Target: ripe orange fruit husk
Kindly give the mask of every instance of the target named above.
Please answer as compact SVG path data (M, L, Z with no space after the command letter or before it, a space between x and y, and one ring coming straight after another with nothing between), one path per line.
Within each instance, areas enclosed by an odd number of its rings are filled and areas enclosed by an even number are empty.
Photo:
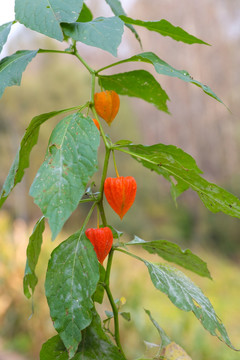
M94 103L96 111L98 114L100 116L110 125L116 116L118 112L120 104L120 100L118 95L115 91L111 90L107 90L102 92L96 93L94 95Z
M107 200L109 204L112 208L119 216L122 219L126 213L130 208L134 202L136 194L137 186L135 179L131 176L123 177L121 176L116 178L106 178L104 185L104 192Z
M87 237L90 241L94 247L98 260L102 265L105 258L106 258L111 249L113 242L113 235L111 229L107 227L102 227L104 228L100 228L94 229L96 228L90 228L85 231L85 233Z
M94 118L92 119L94 123L98 129L99 131L100 129L99 123L97 119Z

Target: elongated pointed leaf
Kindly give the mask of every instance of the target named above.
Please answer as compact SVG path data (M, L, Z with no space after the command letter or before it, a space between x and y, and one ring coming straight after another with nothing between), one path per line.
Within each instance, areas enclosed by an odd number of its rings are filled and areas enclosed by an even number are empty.
M180 41L189 44L193 44L195 43L209 45L209 44L203 41L188 33L180 27L176 27L169 22L164 19L163 19L159 21L146 21L136 20L122 15L120 17L125 23L135 25L141 26L151 31L154 31L159 33L163 36L168 36L177 41Z
M42 236L45 228L44 217L42 217L36 224L33 230L33 232L29 239L29 243L27 249L27 259L24 277L23 281L23 285L24 293L27 298L29 298L33 295L38 279L35 273L35 269L37 264L41 249L42 241ZM31 293L30 291L31 288Z
M50 314L55 328L59 334L69 354L69 357L72 358L76 352L79 344L82 338L81 331L90 325L92 318L92 312L93 302L91 298L96 289L99 278L99 267L96 255L91 243L86 237L83 228L59 245L52 253L48 266L45 285L46 295L50 310Z
M13 23L14 22L9 22L7 23L6 23L0 26L0 52L1 52L3 47L6 42Z
M38 51L34 51L22 50L23 51L18 51L12 55L4 58L0 61L0 97L2 96L4 91L6 87L16 85L20 85L23 71L24 71L31 60L36 56L37 52Z
M220 340L224 342L233 349L235 349L231 343L225 328L216 314L209 300L193 282L181 272L174 268L173 267L161 264L154 264L144 260L144 262L148 269L152 282L157 289L166 294L175 306L184 311L192 311L199 320L206 330L208 330L212 335L217 336Z
M15 0L15 8L16 20L23 24L27 27L38 32L63 42L63 35L60 24L62 22L68 22L70 23L76 21L82 8L83 0L70 0L66 1L52 0Z
M155 54L151 52L145 52L120 61L113 64L111 65L114 66L128 62L133 62L137 61L138 62L140 61L152 64L154 67L157 73L169 76L178 78L186 82L191 83L199 87L208 95L212 97L223 104L222 100L213 92L209 86L205 85L204 85L200 82L192 78L188 72L184 70L178 70L174 68L170 65L161 59Z
M150 73L144 70L137 70L128 72L122 73L109 76L105 76L99 75L99 85L106 90L113 90L120 95L125 95L140 98L146 101L155 105L158 109L168 113L168 110L166 102L169 100L168 96L164 90L162 89L160 85Z
M188 155L182 151L183 158L176 161L172 161L161 155L160 151L158 156L158 146L163 144L152 145L154 146L133 145L129 145L127 151L120 147L116 147L116 150L122 151L127 153L144 166L163 176L163 172L168 175L164 178L173 177L178 182L182 184L186 183L186 186L197 192L201 200L208 209L214 213L216 213L220 211L228 215L235 217L240 218L240 202L238 198L222 188L212 183L210 183L199 175L195 167L191 168L187 164L185 155Z
M146 313L149 317L149 318L157 330L160 336L161 340L161 346L164 347L171 343L171 341L170 339L165 332L160 326L157 322L152 316L150 311L146 309L144 309Z
M118 17L114 17L106 18L101 17L89 22L77 22L69 24L62 23L62 26L64 33L72 38L77 41L79 41L88 45L96 47L107 51L113 55L117 57L117 49L121 42L123 31L123 23Z
M57 235L68 218L77 207L79 202L85 191L85 188L92 175L97 171L97 152L100 140L99 132L95 125L90 117L86 117L80 113L76 113L67 117L60 121L53 131L50 139L46 157L35 178L30 190L30 195L34 197L34 201L41 209L44 215L48 218L52 234L53 240Z
M71 359L74 360L124 360L125 358L120 352L118 348L114 345L106 334L103 330L101 326L101 320L98 314L93 309L93 319L91 325L83 331L83 338L78 350L77 354ZM64 345L61 340L59 336L55 336L47 341L43 346L40 353L40 360L67 360L66 354L66 350L64 351Z
M75 108L70 108L51 112L39 115L33 118L30 123L22 139L19 150L12 165L8 175L5 181L2 189L0 195L0 207L1 207L17 183L19 183L22 179L24 174L24 170L29 167L29 159L31 151L34 146L38 140L39 131L40 127L44 122L53 117L63 113L79 109L79 107L73 107Z
M125 15L126 17L126 14L124 10L120 1L118 0L105 0L108 5L109 5L113 12L116 16ZM126 25L132 32L135 36L138 41L139 41L140 45L141 46L142 46L140 37L139 36L137 32L131 24L126 24Z
M207 265L204 261L194 254L188 249L182 251L178 245L168 241L164 240L145 241L136 236L135 236L133 240L125 244L128 245L139 245L151 254L156 254L160 256L164 259L168 261L179 265L200 275L211 279L211 276L207 267Z

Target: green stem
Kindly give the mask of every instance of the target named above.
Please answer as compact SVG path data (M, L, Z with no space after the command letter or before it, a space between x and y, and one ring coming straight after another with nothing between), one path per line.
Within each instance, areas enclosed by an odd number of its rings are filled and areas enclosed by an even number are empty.
M114 320L114 337L117 345L125 359L126 359L121 343L120 338L119 326L119 322L118 309L115 303L109 286L110 280L110 275L112 263L113 255L114 252L113 247L109 253L107 267L105 276L104 287L106 291L113 312Z
M75 55L78 59L86 68L91 74L95 74L95 70L92 69L87 63L79 54L76 49L76 47L72 53L74 55Z
M111 64L99 69L99 70L96 71L96 75L100 72L101 72L112 67L116 66L129 61L130 60L125 59L127 60L122 60Z
M38 53L59 53L64 54L73 55L73 53L69 51L65 51L67 50L63 51L59 50L47 49L40 49L39 48Z
M85 218L84 222L82 226L82 228L83 230L86 226L91 216L93 211L97 204L97 202L94 202L94 203L91 207L86 218Z
M115 247L114 250L124 253L136 259L142 261L140 262L144 262L144 260L136 255L124 250L117 247Z

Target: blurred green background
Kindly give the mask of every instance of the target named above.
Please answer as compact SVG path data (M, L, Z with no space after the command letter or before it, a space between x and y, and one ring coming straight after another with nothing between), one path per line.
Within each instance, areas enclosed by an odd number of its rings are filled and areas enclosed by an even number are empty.
M196 79L209 85L233 112L231 113L221 104L203 94L200 89L175 79L156 76L170 98L169 108L172 116L159 112L151 105L140 100L121 97L121 107L118 115L111 127L103 124L105 130L114 141L127 138L136 143L151 144L159 142L178 146L195 157L207 180L215 182L240 197L240 159L239 102L240 98L239 5L237 0L215 2L183 0L180 7L177 0L171 2L152 0L150 7L146 0L123 1L130 17L147 20L166 19L213 45L212 47L181 44L138 27L145 51L152 51L177 69L185 69ZM180 196L177 209L170 196L169 184L162 178L152 173L123 154L116 154L119 173L123 176L131 175L136 178L138 189L135 204L121 222L106 203L106 212L109 223L126 234L126 239L131 239L135 234L146 240L165 239L178 243L182 248L189 248L208 262L213 281L187 273L210 299L217 313L223 321L235 346L240 348L240 239L240 221L221 214L211 214L192 191ZM34 224L41 214L28 194L29 188L39 167L43 161L50 133L61 117L50 120L42 126L38 145L33 149L30 167L26 172L24 179L13 191L0 213L0 360L3 353L6 360L9 353L22 354L23 358L29 360L37 359L42 343L54 333L44 294L44 279L49 255L53 248L80 227L88 210L88 205L81 205L66 223L61 235L52 243L48 226L45 232L42 252L37 269L39 281L33 303L24 298L22 288L27 243ZM181 345L194 360L238 360L240 356L206 332L194 316L176 309L165 296L153 288L146 270L139 262L117 253L114 260L111 282L114 296L127 298L123 310L132 312L132 322L121 321L121 335L125 349L131 360L145 352L144 340L159 343L158 334L151 324L143 309L149 309L155 318L173 340ZM21 87L8 87L0 103L0 186L4 182L27 125L34 116L50 111L82 104L89 98L89 75L76 60L64 55L53 55L39 54L28 67L23 76ZM52 48L61 48L65 46L40 36L20 26L4 49L5 55L10 54L19 49ZM103 51L94 49L84 45L79 45L80 53L95 69L117 60ZM119 59L142 52L132 34L126 30L122 44L119 49ZM95 16L111 14L104 2L87 1ZM137 64L124 64L108 72L120 72L141 67ZM97 191L102 164L103 148L99 150L99 171L94 178ZM104 315L104 309L110 310L107 299L99 310ZM96 227L96 214L94 214L89 225ZM114 170L111 163L108 176L114 176ZM150 65L140 65L149 71L153 71ZM145 256L159 262L158 257ZM34 306L34 314L30 318Z

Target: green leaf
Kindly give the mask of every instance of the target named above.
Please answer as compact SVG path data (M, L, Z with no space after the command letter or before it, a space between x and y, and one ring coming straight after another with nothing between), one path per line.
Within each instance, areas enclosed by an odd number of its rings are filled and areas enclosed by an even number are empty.
M35 226L33 230L33 232L29 239L29 243L27 249L27 259L24 277L23 280L23 285L24 293L27 298L29 298L33 295L35 288L36 285L38 281L37 277L35 273L35 269L37 264L41 249L42 241L42 235L44 231L45 228L44 217L40 218L42 219L39 219ZM31 292L30 294L30 290L31 288Z
M83 5L83 6L81 11L77 20L77 22L88 22L93 20L93 16L90 10L84 2Z
M23 71L24 71L29 63L36 55L38 51L37 51L21 50L23 51L18 51L10 56L8 56L4 58L0 61L0 96L1 98L6 87L16 85L20 85Z
M207 267L207 265L204 261L194 254L188 249L182 251L178 245L173 243L166 240L145 241L136 236L135 236L133 240L124 245L140 245L143 249L147 251L151 254L156 254L168 261L177 264L202 276L207 277L211 279L211 276Z
M112 17L106 18L101 17L89 22L77 22L69 24L65 23L62 24L62 27L66 35L69 36L75 40L86 44L92 46L102 49L110 53L115 56L117 56L117 49L121 42L123 31L123 22L117 17Z
M171 341L165 332L159 325L156 321L152 316L150 311L145 309L144 309L146 313L149 317L149 318L157 330L160 336L161 340L161 346L164 347L171 343Z
M45 342L42 347L40 353L40 360L67 360L69 359L67 351L59 335L56 335Z
M151 146L135 145L129 145L127 150L116 147L115 149L129 154L144 166L167 178L171 177L182 184L186 183L186 186L197 192L200 198L208 209L214 213L221 211L226 214L235 217L240 218L240 202L238 198L222 188L212 183L210 183L199 175L199 168L195 167L193 162L187 162L191 157L178 148L182 154L182 159L180 156L177 161L173 157L171 160L171 156L167 157L163 154L163 157L160 151L158 154L158 148L163 146L163 143ZM167 176L162 175L167 173Z
M98 314L93 310L93 319L91 325L83 331L83 339L79 347L77 352L72 359L73 360L125 360L125 357L121 354L119 350L111 341L107 335L106 335L101 326L101 320ZM43 346L40 355L40 360L66 360L69 358L64 356L68 353L64 352L64 346L59 336L55 336L47 341Z
M152 282L157 289L166 294L175 306L184 311L192 311L199 320L205 329L209 331L211 335L217 336L220 340L226 343L230 348L235 349L231 343L225 328L216 314L209 300L193 282L181 272L171 266L160 264L154 264L147 261L143 260L148 269Z
M131 314L128 312L122 312L118 313L127 321L130 322L131 320Z
M31 151L34 146L38 141L39 129L42 124L49 119L62 113L74 110L79 109L79 107L73 107L75 108L70 108L51 112L39 115L33 118L30 123L21 142L19 150L12 165L8 175L4 183L0 196L0 207L1 207L17 183L21 181L24 175L24 170L29 167L29 159Z
M91 177L97 170L97 152L100 140L99 132L95 125L90 117L86 117L80 113L76 113L68 116L60 121L53 131L51 135L45 161L41 166L35 178L30 190L30 195L34 197L34 202L41 208L42 212L49 220L50 227L52 232L52 238L55 238L70 215L76 209L81 198L84 194L86 185Z
M199 87L208 95L212 97L218 101L223 104L222 100L211 90L211 88L192 78L188 72L184 70L178 70L174 68L170 65L161 59L155 54L151 52L145 52L126 59L120 61L112 64L111 66L114 66L128 62L138 62L140 61L152 64L154 67L157 73L169 76L178 78L186 82L191 83Z
M119 73L114 75L108 76L99 75L99 85L106 90L113 90L120 95L127 95L127 96L140 98L146 101L155 105L158 109L168 113L168 109L166 103L169 98L165 91L161 88L160 84L156 81L152 74L144 70L129 71L131 72Z
M125 15L127 14L125 12L120 1L118 0L105 0L108 5L109 5L113 12L116 16ZM126 25L132 32L135 36L138 41L139 41L140 45L141 46L142 46L140 37L139 36L137 32L131 24L126 24Z
M6 42L11 29L11 27L13 23L13 22L14 21L10 22L4 24L0 26L0 52L1 52L3 47Z
M136 20L129 17L124 16L120 16L120 17L125 23L135 25L141 26L151 31L154 31L159 33L163 36L168 36L177 41L180 41L189 44L193 44L195 43L209 45L209 44L203 41L188 33L184 30L182 28L173 26L172 24L164 19L163 19L159 21L146 21Z
M45 285L46 295L50 310L50 314L55 328L59 334L68 352L71 359L77 350L79 344L82 338L81 331L91 324L92 318L92 314L91 310L93 306L93 302L91 298L96 289L99 278L99 267L96 255L91 243L86 237L83 228L59 245L52 253L48 266Z
M101 284L102 283L104 283L105 278L105 274L106 272L104 267L99 263L99 273L100 275L99 282L98 282L96 290L93 296L93 301L98 303L102 305L104 294L105 289L104 288Z
M38 32L63 42L63 35L60 24L62 22L70 23L76 21L82 8L83 4L83 0L70 0L66 1L52 0L15 0L15 12L16 20L23 24L27 27Z

